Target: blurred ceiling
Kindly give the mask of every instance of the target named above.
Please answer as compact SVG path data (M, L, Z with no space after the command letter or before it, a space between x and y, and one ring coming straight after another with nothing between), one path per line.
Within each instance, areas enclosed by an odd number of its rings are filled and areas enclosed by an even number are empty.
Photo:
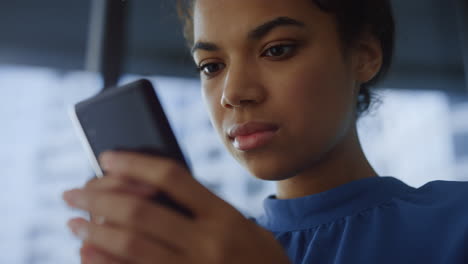
M465 33L461 33L462 25L457 7L457 0L392 0L397 23L397 39L395 60L389 77L381 86L408 89L437 89L451 91L468 91L463 58L468 52L467 42L462 45L463 34L468 34L465 27ZM39 1L21 0L0 0L0 64L17 64L46 66L66 70L77 70L84 69L90 16L91 0L68 1L58 0L43 0ZM125 59L125 72L147 75L195 76L194 66L183 40L180 23L177 19L173 0L128 0L129 4L128 47ZM464 15L467 16L468 11L464 9Z

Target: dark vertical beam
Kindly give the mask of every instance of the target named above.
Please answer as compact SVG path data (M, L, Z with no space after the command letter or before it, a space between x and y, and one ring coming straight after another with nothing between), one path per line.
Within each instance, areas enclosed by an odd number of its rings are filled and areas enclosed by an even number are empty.
M102 74L104 85L104 89L112 87L116 85L122 72L125 52L128 6L128 1L118 0L92 0L90 23L86 64L86 70L96 72Z
M466 86L467 92L468 90L468 0L454 0L456 1L456 5L458 20L458 26L460 34L460 41L462 50L462 54L464 63Z

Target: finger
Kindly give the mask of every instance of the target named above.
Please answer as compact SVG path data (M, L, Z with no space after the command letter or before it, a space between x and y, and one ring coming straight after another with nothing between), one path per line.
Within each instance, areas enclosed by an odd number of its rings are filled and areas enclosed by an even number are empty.
M89 220L97 224L104 224L105 221L103 217L97 216L90 214L89 215ZM100 178L99 178L95 176L94 177L87 181L85 184L84 188L89 188L94 185L98 183ZM62 195L62 196L65 201L65 196L66 190Z
M124 264L129 262L127 262L117 258L106 252L95 247L88 243L84 243L80 250L80 255L82 262L82 264Z
M154 194L157 190L152 186L140 182L134 181L120 177L107 177L111 175L106 175L106 177L101 178L91 181L87 183L84 189L95 190L105 190L117 192L121 192L138 195L144 197L149 197Z
M103 178L94 178L88 181L85 185L84 189L97 190L106 190L110 191L126 193L136 195L144 198L148 198L154 195L155 189L149 185L142 184L135 181L131 181L120 177L105 177ZM99 224L103 224L106 222L104 217L90 214L90 218L94 223Z
M99 179L98 177L94 177L92 178L85 183L85 188L89 186L90 185L91 185L96 182L100 180Z
M151 237L179 249L189 249L190 241L196 228L193 221L166 207L134 196L118 194L107 192L96 192L87 190L81 194L86 200L78 205L80 209L87 210L93 215L105 216L107 224L116 226L146 234ZM117 211L115 205L119 205Z
M100 157L102 166L108 171L114 174L124 175L133 179L144 182L161 189L168 193L172 199L197 213L205 212L211 208L219 208L224 202L206 188L192 177L187 169L174 160L161 157L150 156L137 153L123 152L107 152Z
M85 220L77 220L71 223L72 231L76 234L86 234L83 238L85 242L90 244L118 258L128 262L137 264L164 263L182 263L182 257L177 255L174 251L169 250L159 244L152 242L143 236L138 236L137 234L126 231L128 230L114 228L107 226L97 225Z

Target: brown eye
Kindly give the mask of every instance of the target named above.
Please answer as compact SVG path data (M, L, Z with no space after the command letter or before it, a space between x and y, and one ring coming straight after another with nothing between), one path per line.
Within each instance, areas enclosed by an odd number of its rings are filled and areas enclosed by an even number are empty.
M208 63L199 67L200 72L203 72L205 75L210 76L214 75L215 74L224 68L224 64L220 63Z
M269 48L262 54L262 56L269 57L280 57L287 56L293 53L296 47L295 45L277 45Z

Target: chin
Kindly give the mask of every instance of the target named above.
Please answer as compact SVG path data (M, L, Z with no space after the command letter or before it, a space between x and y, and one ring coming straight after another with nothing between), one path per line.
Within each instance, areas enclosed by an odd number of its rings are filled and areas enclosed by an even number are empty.
M247 154L245 153L241 155L234 155L235 159L245 168L249 171L252 176L261 180L270 181L280 181L292 178L318 164L326 152L318 151L306 151L307 147L301 150L303 151L295 152L290 151L291 155L284 155L287 151L281 151L279 155L277 151L271 151Z
M284 160L278 162L278 157L272 156L270 151L258 151L242 152L229 145L228 149L233 158L253 176L261 180L272 181L283 180L282 173L279 173L279 162L284 162Z
M267 147L251 151L242 152L234 148L230 142L225 142L228 150L237 162L247 170L248 170L251 175L261 180L270 181L282 181L292 178L316 164L325 153L322 150L327 148L318 144L312 144L299 149L293 149L280 145Z
M288 160L283 159L279 160L271 159L264 159L260 160L250 160L246 161L246 160L241 161L241 164L256 178L267 181L280 181L288 179L292 177L297 174L296 170L294 168L293 164L288 164Z

